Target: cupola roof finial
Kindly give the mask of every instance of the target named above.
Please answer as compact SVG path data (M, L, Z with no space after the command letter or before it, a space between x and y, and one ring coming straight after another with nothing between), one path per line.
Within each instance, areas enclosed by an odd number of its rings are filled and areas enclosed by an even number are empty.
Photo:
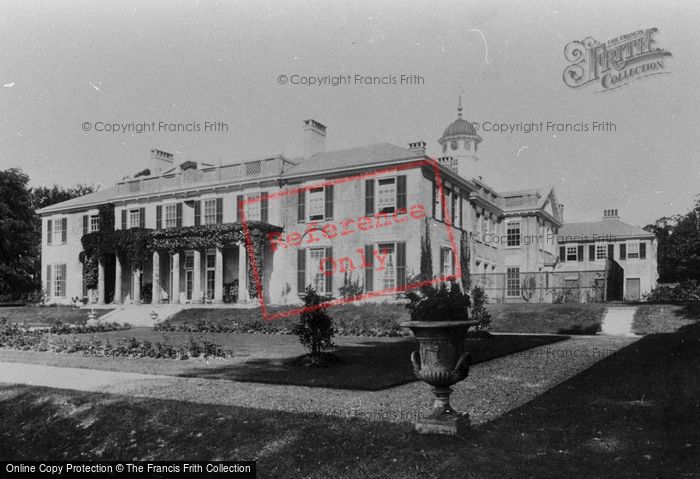
M461 119L462 117L462 109L463 111L462 104L462 97L460 93L459 98L458 109L458 118Z

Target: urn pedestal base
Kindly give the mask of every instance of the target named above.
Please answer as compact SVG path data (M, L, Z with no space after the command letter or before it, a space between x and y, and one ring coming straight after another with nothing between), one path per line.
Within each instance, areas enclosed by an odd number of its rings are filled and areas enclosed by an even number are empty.
M415 430L421 434L463 435L469 431L470 427L470 422L468 413L462 413L454 412L451 414L446 414L440 417L427 417L419 419L415 424Z
M469 430L470 424L468 413L463 413L455 411L451 406L449 402L449 398L452 391L451 387L434 387L432 391L435 397L435 401L432 410L427 416L420 419L415 423L415 428L418 433L425 434L434 434L461 435L465 433Z

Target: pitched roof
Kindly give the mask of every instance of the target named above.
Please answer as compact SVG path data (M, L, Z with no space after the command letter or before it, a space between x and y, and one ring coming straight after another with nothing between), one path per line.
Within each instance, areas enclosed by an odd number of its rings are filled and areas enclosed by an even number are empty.
M291 160L298 164L287 170L284 176L294 176L298 174L321 172L345 167L369 165L389 161L414 158L421 156L410 150L385 142L316 154L308 158L295 158Z
M615 239L632 237L645 238L654 238L653 234L635 226L623 222L617 219L609 219L593 222L567 223L559 230L558 234L560 242L574 242L582 240L592 240L596 237L607 237L611 236Z
M116 197L117 193L117 186L112 186L86 195L55 204L39 209L37 212L41 214L61 211L68 209L79 207L87 207L96 206L110 201Z

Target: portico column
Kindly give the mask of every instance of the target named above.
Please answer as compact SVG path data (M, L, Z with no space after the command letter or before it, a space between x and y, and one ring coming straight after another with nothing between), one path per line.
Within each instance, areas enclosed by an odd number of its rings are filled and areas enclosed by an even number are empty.
M141 269L134 269L133 272L133 302L136 304L141 304Z
M114 304L122 304L122 267L120 259L118 253L115 258L115 289L113 301Z
M201 250L195 250L193 257L193 284L192 303L202 303L201 274Z
M239 242L239 252L238 275L239 284L238 287L238 303L249 302L248 280L247 267L248 259L245 246L243 242Z
M98 304L103 305L105 304L105 281L104 260L99 258L98 265Z
M171 288L172 294L170 300L170 304L178 304L179 302L180 291L179 272L180 267L179 265L180 261L179 252L174 252L176 253L171 253L171 262L172 266L171 273Z
M215 251L215 277L214 300L215 303L223 303L223 252L221 248L217 247Z
M153 251L152 264L152 304L160 304L161 300L160 270L160 256L158 251Z

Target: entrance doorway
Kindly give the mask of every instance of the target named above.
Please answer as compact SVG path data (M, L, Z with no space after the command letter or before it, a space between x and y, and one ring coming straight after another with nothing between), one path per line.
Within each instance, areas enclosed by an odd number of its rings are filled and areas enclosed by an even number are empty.
M640 278L626 278L626 299L629 301L636 301L640 300Z

